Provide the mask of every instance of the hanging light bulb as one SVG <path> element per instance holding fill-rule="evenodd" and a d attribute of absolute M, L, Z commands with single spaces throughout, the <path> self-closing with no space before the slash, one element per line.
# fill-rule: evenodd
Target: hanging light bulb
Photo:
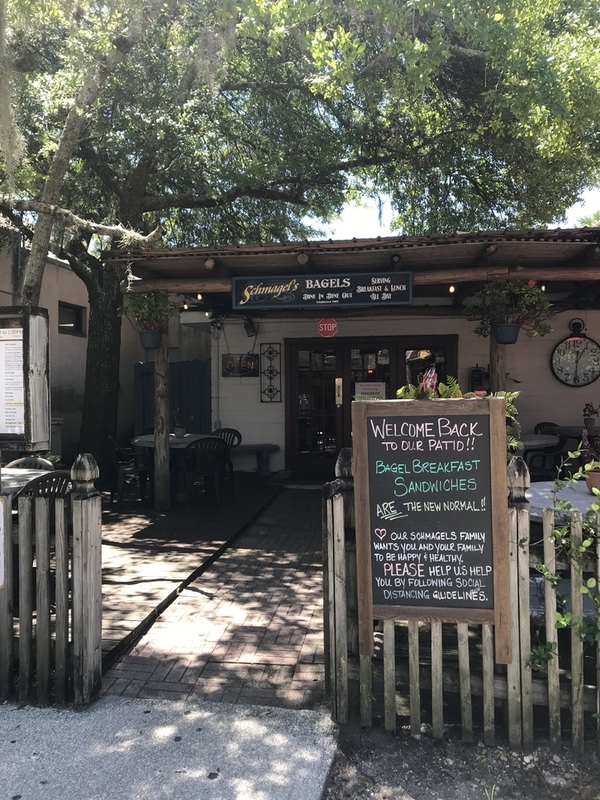
<path fill-rule="evenodd" d="M 546 291 L 546 287 L 545 284 L 542 284 L 540 288 L 542 289 L 540 290 L 544 292 Z"/>
<path fill-rule="evenodd" d="M 201 301 L 202 299 L 202 295 L 203 294 L 199 293 L 197 295 L 197 300 Z"/>
<path fill-rule="evenodd" d="M 184 310 L 188 310 L 189 306 L 187 300 L 184 300 L 183 307 Z"/>
<path fill-rule="evenodd" d="M 451 294 L 455 292 L 455 287 L 454 285 L 450 285 L 448 290 Z"/>

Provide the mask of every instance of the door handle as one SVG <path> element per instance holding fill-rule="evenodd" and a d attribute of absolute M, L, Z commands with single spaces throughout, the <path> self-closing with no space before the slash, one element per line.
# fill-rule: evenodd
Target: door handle
<path fill-rule="evenodd" d="M 335 401 L 337 408 L 343 405 L 343 378 L 335 378 Z"/>

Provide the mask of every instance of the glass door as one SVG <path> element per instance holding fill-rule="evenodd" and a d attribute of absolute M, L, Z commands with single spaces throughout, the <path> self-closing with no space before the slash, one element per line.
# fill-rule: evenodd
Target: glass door
<path fill-rule="evenodd" d="M 375 338 L 355 340 L 343 339 L 334 341 L 310 340 L 286 342 L 286 468 L 292 470 L 333 472 L 339 449 L 352 446 L 351 405 L 353 399 L 395 399 L 397 389 L 407 383 L 415 384 L 428 380 L 435 382 L 447 380 L 447 374 L 456 375 L 457 337 L 438 337 L 419 336 Z"/>
<path fill-rule="evenodd" d="M 340 356 L 338 347 L 318 344 L 313 346 L 297 345 L 293 347 L 292 388 L 290 399 L 288 434 L 294 456 L 290 462 L 292 469 L 305 470 L 332 470 L 338 452 L 339 422 L 341 404 L 335 390 L 339 391 L 339 380 Z"/>

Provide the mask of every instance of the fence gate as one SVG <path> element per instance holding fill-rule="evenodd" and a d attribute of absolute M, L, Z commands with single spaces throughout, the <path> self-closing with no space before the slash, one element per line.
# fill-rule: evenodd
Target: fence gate
<path fill-rule="evenodd" d="M 211 399 L 211 377 L 210 360 L 192 360 L 188 361 L 169 362 L 169 398 L 170 416 L 177 409 L 181 409 L 183 416 L 190 420 L 186 430 L 191 433 L 210 433 L 212 428 Z M 134 434 L 138 436 L 142 430 L 154 429 L 154 362 L 139 362 L 134 365 Z"/>
<path fill-rule="evenodd" d="M 44 705 L 72 703 L 83 705 L 88 703 L 99 693 L 101 682 L 102 633 L 101 519 L 101 498 L 94 484 L 100 472 L 92 456 L 85 454 L 78 457 L 71 471 L 72 492 L 66 498 L 23 494 L 18 499 L 18 508 L 13 508 L 11 495 L 0 495 L 0 700 L 17 700 Z"/>

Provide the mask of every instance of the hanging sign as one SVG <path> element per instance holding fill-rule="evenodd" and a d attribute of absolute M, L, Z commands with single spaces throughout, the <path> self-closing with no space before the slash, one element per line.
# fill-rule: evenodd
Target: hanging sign
<path fill-rule="evenodd" d="M 226 354 L 222 354 L 222 377 L 259 377 L 259 355 L 250 353 L 242 354 Z"/>
<path fill-rule="evenodd" d="M 276 277 L 270 276 L 247 278 L 234 277 L 232 289 L 232 308 L 250 313 L 254 309 L 312 308 L 320 306 L 333 306 L 358 307 L 407 305 L 412 303 L 412 272 L 394 272 L 381 274 L 353 274 L 281 276 Z"/>
<path fill-rule="evenodd" d="M 318 332 L 322 337 L 327 338 L 332 337 L 336 335 L 338 331 L 338 324 L 336 320 L 332 318 L 324 318 L 319 321 L 317 326 Z"/>

